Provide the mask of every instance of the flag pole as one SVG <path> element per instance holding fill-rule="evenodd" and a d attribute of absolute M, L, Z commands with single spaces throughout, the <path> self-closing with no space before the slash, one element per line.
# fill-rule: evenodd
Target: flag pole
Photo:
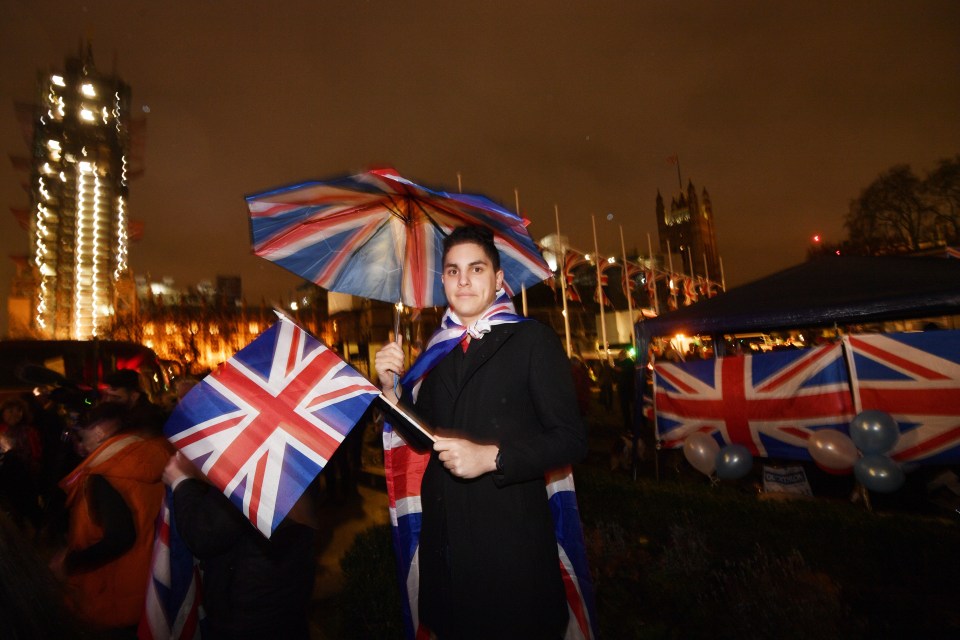
<path fill-rule="evenodd" d="M 595 215 L 591 214 L 594 244 L 594 256 L 596 269 L 597 287 L 597 298 L 599 302 L 600 310 L 600 318 L 602 342 L 603 354 L 604 360 L 609 361 L 609 350 L 606 331 L 605 320 L 605 313 L 603 301 L 603 296 L 601 284 L 601 271 L 597 240 L 595 220 Z"/>
<path fill-rule="evenodd" d="M 566 289 L 565 254 L 566 249 L 561 238 L 559 220 L 558 206 L 555 203 L 555 215 L 557 234 L 557 242 L 560 248 L 560 253 L 558 261 L 558 271 L 560 275 L 561 291 L 562 295 L 565 338 L 566 349 L 568 358 L 572 357 L 572 349 L 570 333 L 570 327 Z"/>
<path fill-rule="evenodd" d="M 528 310 L 527 295 L 525 285 L 521 283 L 521 289 L 522 311 L 524 317 L 528 317 Z M 517 216 L 522 217 L 520 213 L 519 196 L 518 188 L 514 188 L 515 196 L 515 205 Z"/>
<path fill-rule="evenodd" d="M 636 340 L 634 326 L 635 321 L 632 303 L 632 290 L 630 286 L 629 270 L 625 248 L 623 229 L 622 223 L 619 228 L 623 261 L 623 271 L 625 291 L 627 299 L 628 311 L 628 316 L 630 324 L 631 343 L 636 349 Z"/>
<path fill-rule="evenodd" d="M 722 257 L 718 257 L 720 270 L 721 283 L 721 287 L 724 292 L 726 291 L 725 278 Z"/>
<path fill-rule="evenodd" d="M 649 261 L 650 271 L 654 279 L 654 283 L 653 308 L 658 317 L 660 314 L 658 297 L 656 294 L 656 271 L 650 233 L 648 231 L 647 235 L 649 256 Z"/>
<path fill-rule="evenodd" d="M 703 255 L 704 269 L 704 276 L 707 297 L 711 297 L 710 293 L 711 291 L 711 287 L 709 277 L 709 269 L 708 265 L 707 256 L 705 251 Z"/>
<path fill-rule="evenodd" d="M 668 262 L 669 268 L 669 282 L 670 296 L 674 297 L 674 302 L 676 303 L 675 289 L 675 285 L 673 280 L 674 276 L 674 272 L 672 260 L 672 250 L 669 239 L 667 241 Z"/>

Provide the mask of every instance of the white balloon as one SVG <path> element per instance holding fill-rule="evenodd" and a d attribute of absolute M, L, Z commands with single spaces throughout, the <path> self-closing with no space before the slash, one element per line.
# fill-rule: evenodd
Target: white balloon
<path fill-rule="evenodd" d="M 834 429 L 823 429 L 813 433 L 808 442 L 808 450 L 812 458 L 821 466 L 831 470 L 844 471 L 851 469 L 858 459 L 858 453 L 857 448 L 852 439 L 842 432 Z"/>
<path fill-rule="evenodd" d="M 716 456 L 720 449 L 719 445 L 715 439 L 703 432 L 697 432 L 687 436 L 684 442 L 683 449 L 684 455 L 689 463 L 695 468 L 702 473 L 709 476 L 713 473 L 716 467 Z"/>

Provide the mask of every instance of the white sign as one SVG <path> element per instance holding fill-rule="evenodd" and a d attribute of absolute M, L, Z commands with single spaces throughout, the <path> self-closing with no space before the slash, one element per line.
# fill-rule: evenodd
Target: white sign
<path fill-rule="evenodd" d="M 793 493 L 812 497 L 812 492 L 803 467 L 799 466 L 792 466 L 783 468 L 763 466 L 763 492 Z"/>

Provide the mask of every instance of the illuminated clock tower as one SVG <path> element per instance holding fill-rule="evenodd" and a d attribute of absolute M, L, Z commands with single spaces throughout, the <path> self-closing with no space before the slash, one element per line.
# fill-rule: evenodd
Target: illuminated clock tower
<path fill-rule="evenodd" d="M 29 257 L 36 289 L 32 298 L 30 325 L 34 335 L 47 338 L 91 339 L 108 324 L 118 305 L 118 284 L 128 278 L 128 181 L 131 177 L 130 156 L 130 87 L 116 76 L 97 72 L 89 45 L 85 53 L 66 59 L 63 70 L 40 74 L 38 103 L 33 112 L 33 136 L 30 163 Z"/>

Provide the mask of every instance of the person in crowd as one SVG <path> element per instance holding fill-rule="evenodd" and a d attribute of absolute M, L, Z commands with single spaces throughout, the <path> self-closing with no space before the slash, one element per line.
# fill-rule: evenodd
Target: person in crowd
<path fill-rule="evenodd" d="M 90 636 L 81 633 L 80 627 L 65 606 L 61 586 L 48 568 L 44 564 L 29 540 L 7 515 L 0 509 L 0 637 L 13 640 L 54 639 L 71 640 Z"/>
<path fill-rule="evenodd" d="M 612 367 L 605 357 L 599 360 L 598 382 L 599 388 L 599 400 L 601 405 L 608 411 L 612 408 L 613 404 L 614 372 Z"/>
<path fill-rule="evenodd" d="M 26 402 L 20 398 L 9 398 L 0 405 L 0 434 L 5 434 L 13 444 L 14 448 L 27 460 L 32 471 L 37 472 L 40 467 L 42 459 L 42 446 L 40 436 L 32 421 L 32 415 Z"/>
<path fill-rule="evenodd" d="M 41 516 L 39 478 L 42 461 L 42 448 L 39 434 L 33 425 L 28 405 L 21 398 L 9 398 L 0 405 L 0 508 L 9 512 L 16 523 L 21 526 L 28 524 L 35 529 L 40 526 Z"/>
<path fill-rule="evenodd" d="M 624 432 L 632 432 L 633 426 L 632 411 L 636 388 L 635 386 L 636 368 L 634 360 L 625 350 L 620 350 L 616 364 L 617 384 L 616 384 Z"/>
<path fill-rule="evenodd" d="M 145 435 L 152 436 L 162 435 L 162 430 L 166 420 L 166 415 L 162 408 L 152 402 L 142 388 L 140 383 L 139 374 L 133 369 L 119 369 L 104 378 L 105 387 L 102 392 L 102 399 L 107 402 L 113 402 L 125 406 L 129 411 L 128 420 L 136 428 L 141 430 Z"/>
<path fill-rule="evenodd" d="M 578 461 L 586 454 L 586 431 L 579 412 L 569 363 L 555 333 L 543 324 L 516 316 L 505 293 L 499 254 L 489 230 L 461 226 L 445 239 L 442 257 L 442 282 L 449 306 L 438 333 L 420 359 L 435 364 L 421 379 L 415 409 L 438 435 L 421 483 L 422 525 L 419 541 L 419 620 L 439 638 L 563 638 L 567 627 L 568 613 L 553 524 L 544 485 L 545 472 Z M 376 355 L 375 366 L 386 399 L 395 401 L 394 376 L 403 372 L 404 358 L 400 342 L 387 343 Z"/>
<path fill-rule="evenodd" d="M 577 355 L 573 355 L 570 359 L 571 365 L 571 373 L 575 387 L 578 407 L 581 416 L 584 417 L 588 414 L 591 402 L 591 388 L 589 369 L 581 357 Z"/>
<path fill-rule="evenodd" d="M 135 638 L 137 624 L 143 611 L 154 536 L 155 522 L 164 494 L 162 472 L 171 452 L 169 444 L 161 438 L 146 438 L 136 431 L 124 430 L 128 409 L 117 403 L 104 402 L 91 409 L 74 430 L 78 449 L 85 459 L 59 483 L 66 497 L 69 520 L 65 549 L 55 555 L 50 567 L 65 579 L 69 605 L 79 618 L 104 634 L 117 638 Z"/>
<path fill-rule="evenodd" d="M 221 491 L 206 482 L 202 475 L 185 456 L 179 453 L 169 457 L 162 479 L 173 490 L 173 513 L 178 531 L 185 544 L 200 561 L 203 574 L 203 604 L 206 615 L 203 640 L 259 640 L 265 638 L 306 640 L 310 637 L 307 610 L 312 593 L 316 570 L 315 545 L 317 525 L 311 501 L 315 491 L 308 489 L 268 540 Z"/>

